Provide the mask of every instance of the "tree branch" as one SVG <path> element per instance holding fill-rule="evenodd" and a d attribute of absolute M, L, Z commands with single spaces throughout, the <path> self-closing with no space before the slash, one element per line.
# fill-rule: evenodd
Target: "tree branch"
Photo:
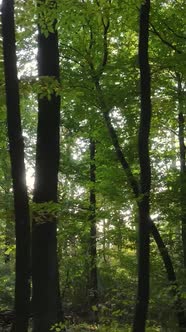
<path fill-rule="evenodd" d="M 165 25 L 168 29 L 170 31 L 178 38 L 186 40 L 186 36 L 180 35 L 175 32 L 168 24 L 164 22 Z"/>
<path fill-rule="evenodd" d="M 152 28 L 152 30 L 149 30 L 156 35 L 162 42 L 170 48 L 174 50 L 176 53 L 181 54 L 182 54 L 182 50 L 181 52 L 177 47 L 173 45 L 162 37 L 160 33 L 156 30 L 155 26 L 151 23 L 150 24 Z"/>
<path fill-rule="evenodd" d="M 139 195 L 139 188 L 138 183 L 134 176 L 130 167 L 124 155 L 121 147 L 119 143 L 118 137 L 116 131 L 113 126 L 109 115 L 109 109 L 108 109 L 103 96 L 101 87 L 99 83 L 99 81 L 98 80 L 95 84 L 96 89 L 98 97 L 99 104 L 102 111 L 105 122 L 111 138 L 113 146 L 114 146 L 118 159 L 120 162 L 122 167 L 126 174 L 128 183 L 131 188 L 136 199 L 138 199 Z"/>
<path fill-rule="evenodd" d="M 84 57 L 84 56 L 79 50 L 75 48 L 70 45 L 64 43 L 60 43 L 60 45 L 62 45 L 74 51 L 82 57 Z"/>

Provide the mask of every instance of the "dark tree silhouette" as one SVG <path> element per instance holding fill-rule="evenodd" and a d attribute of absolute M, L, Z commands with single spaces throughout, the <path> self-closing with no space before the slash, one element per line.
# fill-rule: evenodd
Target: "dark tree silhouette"
<path fill-rule="evenodd" d="M 150 4 L 150 0 L 146 0 L 141 6 L 140 13 L 139 45 L 139 56 L 140 78 L 140 86 L 141 108 L 139 133 L 138 142 L 138 148 L 140 168 L 140 175 L 139 198 L 138 202 L 139 214 L 139 236 L 138 259 L 138 288 L 135 313 L 133 328 L 133 332 L 144 332 L 147 317 L 149 296 L 149 252 L 150 254 L 149 239 L 150 201 L 151 175 L 151 170 L 149 152 L 149 140 L 151 117 L 151 83 L 149 62 L 148 55 L 149 22 Z"/>
<path fill-rule="evenodd" d="M 46 96 L 40 97 L 38 101 L 39 108 L 38 121 L 36 155 L 36 165 L 35 184 L 33 201 L 37 204 L 43 204 L 41 210 L 38 209 L 33 219 L 32 252 L 33 293 L 33 332 L 49 332 L 52 324 L 58 322 L 59 302 L 59 286 L 57 257 L 56 218 L 55 214 L 50 212 L 47 203 L 51 202 L 56 203 L 57 199 L 58 170 L 59 164 L 59 135 L 60 113 L 60 98 L 52 90 L 49 98 Z M 38 71 L 40 78 L 47 78 L 51 77 L 58 82 L 59 80 L 59 65 L 58 42 L 58 38 L 54 19 L 53 26 L 53 32 L 48 32 L 48 36 L 44 35 L 40 25 L 38 28 Z M 50 3 L 55 8 L 57 2 L 54 1 Z M 38 2 L 39 11 L 43 9 L 39 7 L 42 2 Z M 39 15 L 39 20 L 42 18 Z"/>
<path fill-rule="evenodd" d="M 16 247 L 16 270 L 15 293 L 15 322 L 14 331 L 19 332 L 27 332 L 29 313 L 30 289 L 29 283 L 30 271 L 30 226 L 29 207 L 25 175 L 24 152 L 24 145 L 22 133 L 20 111 L 19 90 L 17 74 L 15 38 L 14 9 L 14 0 L 4 0 L 2 4 L 2 25 L 3 43 L 4 65 L 5 79 L 7 114 L 7 118 L 9 146 L 11 165 L 11 169 L 13 184 L 15 219 Z"/>

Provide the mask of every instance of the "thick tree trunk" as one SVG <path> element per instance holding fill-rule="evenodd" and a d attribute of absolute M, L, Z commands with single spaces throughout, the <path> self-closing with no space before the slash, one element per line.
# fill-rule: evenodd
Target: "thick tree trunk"
<path fill-rule="evenodd" d="M 44 97 L 39 98 L 38 104 L 39 106 L 37 135 L 36 158 L 36 165 L 35 184 L 33 201 L 36 203 L 41 203 L 42 209 L 38 210 L 33 220 L 32 251 L 33 296 L 33 332 L 49 332 L 52 325 L 59 320 L 59 282 L 57 256 L 56 219 L 55 214 L 51 212 L 47 204 L 49 202 L 57 203 L 57 189 L 59 161 L 59 135 L 60 113 L 60 97 L 51 91 L 50 98 Z M 59 79 L 59 65 L 58 42 L 57 32 L 55 29 L 55 22 L 53 22 L 54 33 L 49 32 L 47 38 L 42 32 L 40 26 L 38 34 L 38 67 L 39 77 L 52 77 L 58 81 Z M 55 0 L 51 4 L 55 6 Z"/>
<path fill-rule="evenodd" d="M 3 43 L 5 78 L 6 93 L 7 117 L 9 145 L 11 164 L 11 170 L 13 182 L 15 217 L 16 247 L 16 270 L 15 293 L 15 310 L 16 314 L 14 331 L 18 332 L 27 332 L 28 327 L 30 292 L 29 277 L 30 279 L 30 226 L 29 207 L 25 175 L 24 152 L 24 147 L 21 124 L 19 101 L 19 89 L 17 75 L 15 37 L 14 12 L 14 0 L 4 0 L 2 4 L 2 21 Z"/>
<path fill-rule="evenodd" d="M 92 310 L 92 306 L 96 306 L 98 303 L 97 277 L 97 246 L 96 241 L 97 243 L 96 221 L 96 195 L 95 191 L 96 173 L 95 157 L 96 151 L 96 147 L 94 139 L 90 139 L 90 186 L 91 184 L 90 191 L 90 213 L 89 217 L 90 225 L 90 240 L 89 245 L 90 251 L 89 249 L 90 255 L 90 265 L 89 286 L 89 304 L 90 310 Z M 93 311 L 93 317 L 92 318 L 94 321 L 97 320 L 97 311 Z"/>

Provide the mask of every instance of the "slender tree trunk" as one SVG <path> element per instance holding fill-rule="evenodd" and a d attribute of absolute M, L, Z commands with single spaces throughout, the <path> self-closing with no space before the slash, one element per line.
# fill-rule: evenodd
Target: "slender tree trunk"
<path fill-rule="evenodd" d="M 182 92 L 181 79 L 180 75 L 177 72 L 177 79 L 178 87 L 177 85 L 178 97 L 178 120 L 179 138 L 180 160 L 180 197 L 181 219 L 182 238 L 183 252 L 183 266 L 185 270 L 186 268 L 186 209 L 185 205 L 186 189 L 186 151 L 184 130 L 185 128 L 185 123 L 183 111 L 183 102 L 182 98 L 183 98 Z M 180 332 L 185 332 L 186 330 L 186 322 L 185 311 L 182 304 L 181 295 L 179 292 L 179 288 L 175 279 L 175 283 L 172 285 L 176 284 L 177 285 L 173 288 L 174 294 L 176 289 L 177 291 L 178 296 L 176 297 L 177 301 L 177 310 L 178 322 L 180 330 Z"/>
<path fill-rule="evenodd" d="M 90 225 L 90 240 L 89 244 L 90 250 L 90 265 L 89 286 L 89 302 L 90 310 L 92 310 L 92 306 L 96 306 L 98 303 L 97 277 L 97 248 L 96 241 L 97 243 L 96 221 L 96 195 L 95 191 L 96 175 L 96 167 L 95 163 L 96 145 L 94 139 L 90 139 L 90 186 L 91 184 L 90 191 L 90 213 L 89 217 Z M 96 313 L 97 315 L 97 311 L 93 311 L 94 315 L 93 320 L 97 320 Z"/>
<path fill-rule="evenodd" d="M 178 95 L 178 120 L 179 138 L 180 160 L 180 196 L 181 218 L 182 235 L 183 253 L 183 265 L 185 270 L 186 268 L 186 205 L 185 207 L 186 199 L 185 201 L 186 193 L 186 148 L 184 139 L 185 139 L 184 131 L 185 127 L 185 121 L 183 111 L 183 98 L 182 93 L 181 78 L 179 74 L 177 74 L 177 79 L 178 87 L 177 85 Z"/>
<path fill-rule="evenodd" d="M 15 217 L 16 247 L 16 270 L 15 293 L 15 308 L 16 314 L 14 331 L 19 332 L 26 332 L 28 328 L 29 311 L 30 291 L 29 279 L 30 275 L 30 227 L 29 206 L 26 183 L 24 157 L 24 147 L 21 124 L 19 101 L 19 90 L 17 74 L 15 38 L 14 11 L 14 0 L 4 0 L 2 4 L 2 22 L 3 44 L 5 79 L 6 93 L 7 117 L 9 145 L 11 164 L 11 170 L 13 182 Z"/>
<path fill-rule="evenodd" d="M 133 327 L 133 332 L 144 332 L 147 318 L 149 297 L 149 252 L 150 254 L 149 237 L 150 202 L 151 172 L 149 152 L 149 140 L 151 116 L 151 94 L 150 85 L 151 81 L 150 76 L 150 70 L 148 56 L 149 19 L 150 7 L 150 0 L 146 0 L 141 6 L 140 13 L 139 49 L 140 82 L 141 108 L 138 145 L 140 168 L 140 191 L 139 189 L 140 199 L 138 202 L 139 212 L 139 237 L 138 260 L 138 289 L 136 306 Z"/>
<path fill-rule="evenodd" d="M 50 98 L 44 97 L 39 98 L 38 103 L 39 108 L 38 121 L 36 155 L 36 165 L 35 184 L 33 201 L 36 203 L 41 203 L 42 209 L 37 212 L 33 221 L 32 250 L 33 295 L 33 332 L 49 332 L 52 325 L 59 320 L 59 281 L 57 255 L 56 218 L 55 214 L 51 212 L 47 204 L 49 202 L 57 203 L 57 197 L 58 172 L 59 164 L 59 135 L 60 113 L 60 97 L 51 91 Z M 42 32 L 39 25 L 38 31 L 38 67 L 39 77 L 52 77 L 59 82 L 59 65 L 58 42 L 57 32 L 55 29 L 55 21 L 53 25 L 54 32 L 49 32 L 47 38 Z M 52 1 L 52 6 L 56 5 L 56 1 Z"/>

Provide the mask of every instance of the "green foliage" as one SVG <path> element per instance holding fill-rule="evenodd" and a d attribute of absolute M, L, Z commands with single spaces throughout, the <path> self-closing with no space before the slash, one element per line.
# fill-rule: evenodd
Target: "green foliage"
<path fill-rule="evenodd" d="M 139 177 L 138 149 L 137 141 L 139 122 L 138 16 L 141 1 L 111 1 L 103 0 L 95 1 L 59 0 L 56 7 L 52 0 L 38 1 L 39 7 L 34 0 L 16 0 L 15 9 L 18 68 L 21 102 L 22 122 L 25 140 L 25 152 L 26 168 L 33 170 L 35 163 L 35 151 L 37 116 L 37 96 L 50 98 L 53 93 L 61 96 L 61 125 L 60 138 L 61 142 L 59 180 L 59 203 L 31 204 L 31 213 L 36 223 L 45 222 L 46 216 L 57 223 L 58 250 L 61 291 L 65 312 L 77 316 L 80 322 L 57 324 L 52 327 L 51 331 L 60 331 L 65 327 L 70 331 L 131 331 L 136 293 L 137 240 L 136 231 L 137 227 L 136 204 L 126 177 L 119 163 L 103 118 L 103 109 L 109 112 L 112 124 L 116 131 L 120 145 L 136 179 Z M 168 1 L 152 0 L 149 49 L 152 85 L 152 114 L 150 152 L 152 171 L 151 212 L 173 261 L 180 287 L 180 293 L 185 307 L 186 284 L 182 261 L 183 253 L 181 234 L 181 222 L 182 212 L 180 204 L 181 188 L 184 178 L 180 176 L 180 162 L 178 113 L 182 111 L 185 118 L 186 54 L 185 33 L 185 1 Z M 6 122 L 4 80 L 2 54 L 2 42 L 0 39 L 0 222 L 0 232 L 1 268 L 0 277 L 1 309 L 13 306 L 14 278 L 14 252 L 15 244 L 13 202 Z M 158 331 L 162 328 L 175 332 L 177 328 L 172 285 L 167 282 L 163 264 L 153 241 L 151 241 L 151 295 L 147 331 L 152 332 Z M 37 24 L 46 38 L 57 28 L 59 41 L 61 79 L 60 83 L 51 77 L 38 77 L 36 66 Z M 89 197 L 91 189 L 95 189 L 96 198 L 97 250 L 96 262 L 97 266 L 99 299 L 98 304 L 92 306 L 92 311 L 98 313 L 100 325 L 91 325 L 86 322 L 91 318 L 88 306 L 88 285 L 91 261 L 89 244 L 90 238 L 90 210 Z M 96 141 L 96 184 L 90 181 L 90 167 L 89 144 L 91 138 Z M 178 97 L 178 76 L 181 77 L 181 106 Z M 101 90 L 101 102 L 99 92 L 94 84 L 99 79 Z M 10 262 L 4 263 L 4 254 L 10 256 Z M 32 199 L 32 187 L 29 195 Z"/>
<path fill-rule="evenodd" d="M 2 263 L 2 261 L 1 260 L 1 265 L 0 284 L 0 290 L 1 294 L 0 303 L 0 310 L 10 309 L 13 308 L 14 300 L 14 291 L 15 275 L 13 270 L 14 268 L 14 266 L 9 264 L 9 266 Z"/>
<path fill-rule="evenodd" d="M 119 331 L 129 332 L 130 330 L 130 328 L 126 327 L 124 327 L 124 329 L 119 327 L 118 324 L 113 322 L 112 325 L 93 325 L 85 323 L 77 324 L 73 324 L 73 325 L 58 323 L 53 326 L 52 325 L 51 331 L 59 332 L 64 331 L 64 327 L 68 332 L 95 332 L 93 331 L 100 332 L 107 332 L 108 330 L 112 332 L 121 332 Z M 152 331 L 155 332 L 156 330 Z"/>
<path fill-rule="evenodd" d="M 52 201 L 51 202 L 37 203 L 32 202 L 31 207 L 31 217 L 36 224 L 39 223 L 43 223 L 47 221 L 55 222 L 56 220 L 57 214 L 58 214 L 60 210 L 60 206 L 56 203 Z"/>

